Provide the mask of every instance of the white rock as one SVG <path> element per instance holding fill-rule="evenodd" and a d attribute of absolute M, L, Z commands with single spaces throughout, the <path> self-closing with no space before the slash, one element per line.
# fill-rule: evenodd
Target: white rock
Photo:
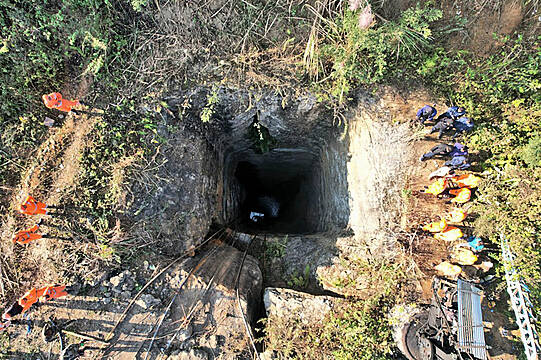
<path fill-rule="evenodd" d="M 126 281 L 122 286 L 122 290 L 126 291 L 130 291 L 134 289 L 135 285 L 133 281 Z"/>
<path fill-rule="evenodd" d="M 323 320 L 325 316 L 332 308 L 334 298 L 326 296 L 317 296 L 288 289 L 276 288 L 266 288 L 264 292 L 264 303 L 267 314 L 282 317 L 296 316 L 304 323 L 314 323 Z"/>
<path fill-rule="evenodd" d="M 273 353 L 275 352 L 268 350 L 267 350 L 264 352 L 259 354 L 259 358 L 262 360 L 274 360 L 279 358 Z"/>
<path fill-rule="evenodd" d="M 123 279 L 119 276 L 114 276 L 116 277 L 112 277 L 109 281 L 114 288 L 118 288 L 121 283 Z"/>
<path fill-rule="evenodd" d="M 152 295 L 148 294 L 143 294 L 137 301 L 136 299 L 136 304 L 140 306 L 145 310 L 156 304 L 160 302 L 160 300 L 153 297 Z"/>
<path fill-rule="evenodd" d="M 219 336 L 215 335 L 211 335 L 208 340 L 208 344 L 210 347 L 215 349 L 219 347 L 220 345 L 220 340 Z"/>
<path fill-rule="evenodd" d="M 192 326 L 189 323 L 186 327 L 179 332 L 177 337 L 180 342 L 183 342 L 190 338 L 192 336 L 193 332 Z"/>

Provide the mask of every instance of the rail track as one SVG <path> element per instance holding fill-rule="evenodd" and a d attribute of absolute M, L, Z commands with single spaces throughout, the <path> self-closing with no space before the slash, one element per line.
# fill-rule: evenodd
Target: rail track
<path fill-rule="evenodd" d="M 183 330 L 187 328 L 197 314 L 199 305 L 206 302 L 211 289 L 215 286 L 215 278 L 220 270 L 224 271 L 228 264 L 223 262 L 216 266 L 213 270 L 207 285 L 202 293 L 191 301 L 191 305 L 187 308 L 186 315 L 181 319 L 172 322 L 165 326 L 165 321 L 175 302 L 181 295 L 182 291 L 191 278 L 199 271 L 216 252 L 226 244 L 238 248 L 238 231 L 222 228 L 198 245 L 197 249 L 201 249 L 207 245 L 211 245 L 204 254 L 191 269 L 189 273 L 180 281 L 179 286 L 171 296 L 165 309 L 152 328 L 145 340 L 143 340 L 135 356 L 145 360 L 153 358 L 152 350 L 157 340 L 166 340 L 166 345 L 155 359 L 164 359 L 173 342 Z M 242 253 L 234 281 L 234 293 L 238 311 L 243 323 L 247 340 L 250 344 L 249 350 L 253 359 L 260 359 L 255 343 L 255 339 L 247 317 L 243 310 L 239 288 L 242 273 L 248 253 L 252 245 L 259 235 L 254 234 Z M 151 279 L 147 283 L 128 305 L 115 326 L 108 335 L 111 340 L 115 332 L 126 316 L 135 301 L 154 281 L 182 259 L 187 258 L 189 254 L 184 254 L 163 269 Z M 103 356 L 114 346 L 115 342 L 109 342 Z M 217 240 L 213 244 L 212 240 Z"/>

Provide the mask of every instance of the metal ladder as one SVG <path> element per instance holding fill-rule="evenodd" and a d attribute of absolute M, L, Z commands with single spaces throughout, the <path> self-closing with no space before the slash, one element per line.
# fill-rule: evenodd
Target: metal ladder
<path fill-rule="evenodd" d="M 503 262 L 504 266 L 507 285 L 507 290 L 510 296 L 511 303 L 515 312 L 516 322 L 519 327 L 522 341 L 524 345 L 526 355 L 528 360 L 539 360 L 540 349 L 538 341 L 538 336 L 533 323 L 535 317 L 533 316 L 532 307 L 525 285 L 521 282 L 520 277 L 513 265 L 514 257 L 512 253 L 507 239 L 501 234 L 500 236 Z"/>

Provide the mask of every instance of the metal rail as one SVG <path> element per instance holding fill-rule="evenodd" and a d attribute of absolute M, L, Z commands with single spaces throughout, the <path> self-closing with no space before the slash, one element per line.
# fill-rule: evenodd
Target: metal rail
<path fill-rule="evenodd" d="M 524 289 L 524 285 L 520 279 L 520 277 L 513 265 L 515 256 L 512 254 L 508 240 L 502 234 L 500 235 L 502 254 L 502 258 L 504 266 L 508 292 L 510 296 L 511 304 L 515 313 L 516 322 L 519 327 L 522 341 L 524 346 L 525 353 L 528 360 L 539 360 L 540 349 L 538 339 L 538 335 L 533 324 L 535 318 L 532 311 L 532 305 L 529 299 L 528 293 Z"/>
<path fill-rule="evenodd" d="M 149 356 L 154 342 L 163 322 L 173 304 L 177 297 L 180 293 L 184 285 L 193 274 L 204 265 L 208 258 L 214 254 L 221 245 L 216 245 L 212 250 L 206 254 L 201 259 L 180 284 L 179 288 L 176 290 L 175 294 L 170 301 L 166 309 L 159 320 L 155 328 L 154 334 L 148 347 L 144 360 L 147 360 L 148 356 Z"/>
<path fill-rule="evenodd" d="M 248 336 L 256 358 L 260 360 L 259 354 L 255 345 L 255 340 L 243 310 L 242 305 L 240 300 L 239 289 L 240 278 L 247 254 L 252 244 L 258 235 L 256 233 L 252 238 L 250 242 L 247 246 L 244 252 L 240 266 L 237 275 L 235 288 L 237 304 L 242 317 L 246 332 Z M 265 238 L 266 241 L 266 235 Z"/>

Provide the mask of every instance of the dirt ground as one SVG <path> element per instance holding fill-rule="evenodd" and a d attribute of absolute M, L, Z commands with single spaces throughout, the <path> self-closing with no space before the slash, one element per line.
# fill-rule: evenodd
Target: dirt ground
<path fill-rule="evenodd" d="M 243 358 L 249 358 L 244 353 L 248 347 L 246 334 L 233 289 L 243 253 L 217 240 L 208 244 L 209 256 L 181 257 L 167 264 L 161 265 L 154 259 L 145 260 L 138 269 L 104 277 L 97 286 L 92 288 L 72 289 L 69 297 L 35 305 L 26 317 L 12 325 L 8 331 L 1 334 L 2 354 L 11 359 L 59 358 L 61 350 L 73 345 L 79 349 L 79 359 L 111 359 L 120 360 L 143 359 L 164 359 L 175 353 L 188 353 L 191 349 L 205 358 L 226 359 L 228 355 L 236 354 Z M 244 315 L 249 312 L 248 307 L 253 305 L 253 299 L 248 299 L 248 294 L 262 292 L 251 287 L 254 280 L 261 287 L 261 275 L 255 259 L 248 257 L 243 265 L 239 283 L 239 288 Z M 51 321 L 66 331 L 61 341 L 57 335 L 49 344 L 43 339 L 42 328 Z M 160 271 L 168 264 L 173 265 L 164 272 Z M 137 296 L 140 290 L 147 284 L 141 295 Z"/>
<path fill-rule="evenodd" d="M 455 17 L 460 17 L 465 21 L 464 28 L 453 35 L 449 38 L 449 45 L 455 49 L 467 49 L 482 56 L 488 56 L 503 45 L 502 38 L 506 36 L 511 36 L 515 30 L 519 28 L 525 16 L 525 7 L 521 1 L 517 0 L 491 1 L 467 0 L 460 2 L 454 1 L 445 2 L 441 5 L 444 11 L 444 18 L 451 19 Z"/>
<path fill-rule="evenodd" d="M 4 341 L 10 345 L 3 349 L 2 353 L 10 358 L 17 359 L 23 359 L 48 358 L 51 354 L 58 359 L 60 352 L 60 341 L 56 338 L 49 344 L 44 342 L 41 335 L 43 326 L 51 319 L 59 326 L 66 330 L 77 332 L 103 340 L 119 319 L 130 299 L 119 297 L 106 299 L 97 288 L 86 295 L 82 292 L 63 299 L 41 304 L 30 311 L 29 317 L 16 324 L 12 325 L 9 330 L 2 335 Z M 136 305 L 128 314 L 125 321 L 118 329 L 117 336 L 113 337 L 114 343 L 109 352 L 111 359 L 133 359 L 135 354 L 140 350 L 158 319 L 159 314 L 147 311 Z M 95 359 L 108 346 L 102 342 L 87 341 L 85 345 L 86 350 L 82 359 Z M 66 334 L 63 339 L 64 348 L 71 344 L 80 344 L 84 339 Z"/>

